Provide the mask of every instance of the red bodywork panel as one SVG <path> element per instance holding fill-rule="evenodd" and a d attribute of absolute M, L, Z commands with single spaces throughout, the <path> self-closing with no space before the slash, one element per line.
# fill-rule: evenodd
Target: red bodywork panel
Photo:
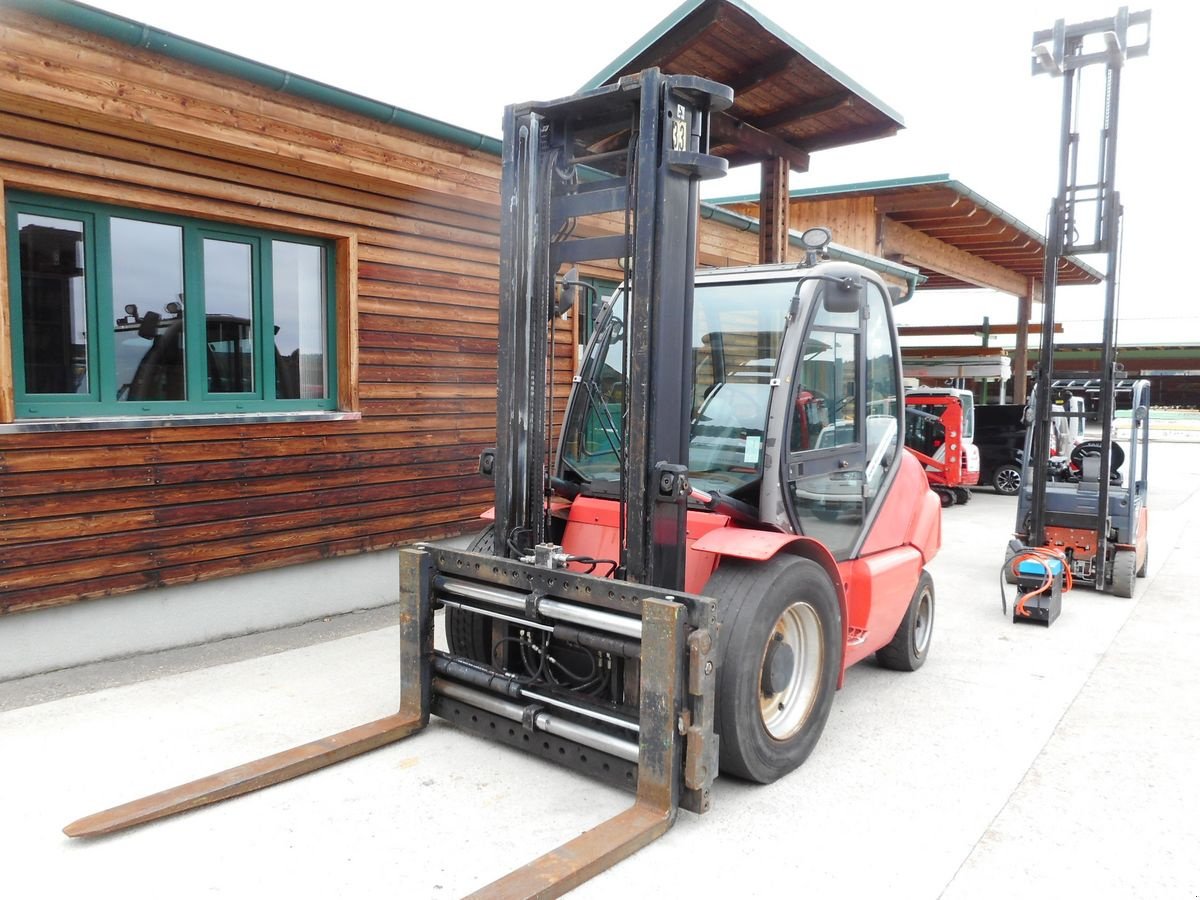
<path fill-rule="evenodd" d="M 562 543 L 565 551 L 570 554 L 615 561 L 618 557 L 619 521 L 620 510 L 617 501 L 586 497 L 579 497 L 571 504 Z M 685 592 L 701 594 L 718 561 L 718 554 L 695 549 L 697 540 L 717 529 L 730 528 L 729 516 L 690 509 L 687 515 L 687 546 Z M 590 566 L 574 563 L 569 566 L 574 571 L 586 572 Z M 597 571 L 603 573 L 603 567 Z"/>
<path fill-rule="evenodd" d="M 859 557 L 837 563 L 821 542 L 807 536 L 739 527 L 725 515 L 689 509 L 687 520 L 686 592 L 701 594 L 722 556 L 765 561 L 784 551 L 813 559 L 829 572 L 843 609 L 844 667 L 852 665 L 891 641 L 910 602 L 923 567 L 940 549 L 941 505 L 929 487 L 922 464 L 908 451 L 899 454 L 899 467 L 876 515 Z M 614 560 L 618 557 L 619 504 L 613 500 L 579 497 L 570 505 L 563 542 L 565 551 L 574 555 Z M 590 566 L 571 564 L 572 569 L 585 572 Z"/>
<path fill-rule="evenodd" d="M 795 534 L 739 527 L 726 515 L 695 510 L 688 510 L 685 591 L 700 594 L 723 556 L 764 562 L 783 551 L 813 559 L 827 571 L 836 588 L 843 613 L 844 669 L 865 658 L 891 641 L 908 607 L 923 568 L 940 549 L 941 505 L 930 487 L 919 455 L 907 449 L 898 456 L 899 466 L 857 558 L 836 562 L 825 546 L 813 538 Z M 554 500 L 553 515 L 566 518 L 563 546 L 566 553 L 598 559 L 617 560 L 620 506 L 616 501 L 581 496 L 572 502 Z M 593 568 L 590 564 L 571 563 L 571 570 L 585 572 Z M 494 518 L 494 510 L 488 510 L 482 518 Z"/>
<path fill-rule="evenodd" d="M 945 405 L 945 410 L 938 416 L 945 430 L 944 458 L 939 460 L 914 448 L 909 448 L 923 464 L 930 484 L 949 487 L 970 486 L 979 484 L 979 470 L 970 468 L 963 436 L 964 418 L 962 403 L 955 395 L 922 394 L 905 398 L 907 406 Z"/>

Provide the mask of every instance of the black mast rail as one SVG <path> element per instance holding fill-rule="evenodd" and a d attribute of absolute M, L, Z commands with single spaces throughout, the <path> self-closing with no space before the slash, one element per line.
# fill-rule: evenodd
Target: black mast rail
<path fill-rule="evenodd" d="M 623 547 L 619 574 L 630 581 L 674 589 L 683 589 L 689 399 L 691 394 L 690 323 L 700 180 L 725 174 L 727 162 L 709 154 L 709 114 L 732 104 L 732 90 L 697 76 L 663 75 L 655 68 L 565 100 L 510 106 L 505 114 L 502 195 L 500 370 L 514 374 L 498 387 L 498 433 L 495 465 L 497 553 L 510 557 L 526 556 L 548 539 L 549 453 L 546 440 L 552 414 L 553 366 L 550 360 L 557 274 L 563 264 L 618 259 L 625 273 L 629 343 L 627 376 L 635 399 L 622 410 Z M 600 236 L 582 227 L 586 218 L 612 213 L 624 213 L 624 231 Z"/>

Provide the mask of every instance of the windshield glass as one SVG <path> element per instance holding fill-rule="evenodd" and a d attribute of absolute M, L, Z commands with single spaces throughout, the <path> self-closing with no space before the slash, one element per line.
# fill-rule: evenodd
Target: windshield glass
<path fill-rule="evenodd" d="M 692 337 L 693 393 L 690 414 L 689 466 L 693 484 L 701 490 L 729 492 L 760 478 L 770 389 L 790 301 L 795 289 L 794 280 L 732 284 L 697 285 L 695 292 Z M 626 381 L 625 339 L 621 298 L 618 294 L 607 317 L 602 317 L 584 363 L 569 414 L 562 456 L 566 476 L 585 480 L 601 492 L 619 482 Z"/>

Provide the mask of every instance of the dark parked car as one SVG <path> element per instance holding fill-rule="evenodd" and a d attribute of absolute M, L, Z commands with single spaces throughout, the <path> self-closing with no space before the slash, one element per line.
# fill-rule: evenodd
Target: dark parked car
<path fill-rule="evenodd" d="M 1022 467 L 1021 461 L 1027 427 L 1021 422 L 1025 407 L 1021 404 L 1005 404 L 1001 405 L 976 405 L 975 410 L 976 423 L 974 441 L 980 452 L 980 485 L 990 484 L 999 494 L 1014 495 L 1020 491 Z"/>

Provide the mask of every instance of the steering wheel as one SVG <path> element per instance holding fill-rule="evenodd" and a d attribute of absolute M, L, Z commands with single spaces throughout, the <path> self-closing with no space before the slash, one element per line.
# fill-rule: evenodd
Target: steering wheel
<path fill-rule="evenodd" d="M 734 405 L 734 413 L 737 425 L 743 429 L 752 430 L 761 430 L 765 428 L 766 416 L 766 406 L 757 398 L 744 394 Z"/>
<path fill-rule="evenodd" d="M 1082 470 L 1082 461 L 1085 457 L 1092 458 L 1099 458 L 1102 452 L 1102 442 L 1093 440 L 1082 442 L 1072 449 L 1070 456 L 1070 462 L 1073 468 Z M 1112 442 L 1110 461 L 1111 473 L 1115 473 L 1119 470 L 1125 459 L 1125 453 L 1119 444 Z"/>

